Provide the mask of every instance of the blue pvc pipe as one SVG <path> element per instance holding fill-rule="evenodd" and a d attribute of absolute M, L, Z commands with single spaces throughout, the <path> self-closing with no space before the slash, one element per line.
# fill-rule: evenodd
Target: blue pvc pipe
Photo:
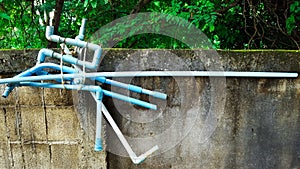
<path fill-rule="evenodd" d="M 90 76 L 90 79 L 98 81 L 102 83 L 109 84 L 113 86 L 114 86 L 126 89 L 130 91 L 131 91 L 142 94 L 147 94 L 154 97 L 166 100 L 167 96 L 166 94 L 154 91 L 149 91 L 151 90 L 141 88 L 141 87 L 129 84 L 127 84 L 120 82 L 109 79 L 103 76 L 99 76 L 95 78 L 91 78 Z M 82 73 L 82 70 L 76 66 L 75 67 L 76 71 L 79 71 L 77 72 Z"/>
<path fill-rule="evenodd" d="M 102 143 L 101 133 L 102 129 L 102 104 L 103 94 L 101 90 L 100 92 L 96 92 L 96 100 L 97 98 L 96 102 L 97 106 L 96 117 L 96 126 L 95 143 L 95 148 L 94 146 L 95 151 L 101 151 L 103 150 Z"/>
<path fill-rule="evenodd" d="M 45 73 L 46 72 L 41 70 L 45 68 L 50 68 L 58 70 L 61 70 L 61 67 L 59 65 L 52 63 L 43 63 L 41 64 L 35 65 L 35 66 L 23 72 L 18 75 L 17 75 L 12 78 L 8 78 L 8 79 L 12 79 L 17 80 L 20 78 L 28 76 L 30 76 L 35 73 L 38 72 L 45 74 Z M 6 98 L 11 92 L 14 88 L 16 86 L 12 84 L 8 84 L 5 89 L 2 95 L 2 97 Z M 75 70 L 71 68 L 66 66 L 62 66 L 63 73 L 64 72 L 71 73 L 75 73 Z M 14 81 L 16 82 L 6 82 L 9 83 L 18 83 L 18 81 Z M 48 75 L 41 75 L 44 76 L 50 76 Z M 5 79 L 1 79 L 4 80 L 5 82 Z M 60 79 L 55 79 L 58 80 Z M 47 80 L 46 78 L 45 80 Z"/>
<path fill-rule="evenodd" d="M 105 95 L 121 100 L 132 103 L 133 104 L 140 105 L 147 108 L 155 110 L 157 110 L 157 106 L 152 104 L 150 104 L 146 102 L 136 99 L 129 97 L 116 93 L 109 91 L 107 91 L 103 90 Z M 148 104 L 145 104 L 146 103 Z"/>
<path fill-rule="evenodd" d="M 138 93 L 147 94 L 154 97 L 162 99 L 166 99 L 167 95 L 163 93 L 148 90 L 134 85 L 128 84 L 123 83 L 108 79 L 102 76 L 96 77 L 97 73 L 93 73 L 91 74 L 86 74 L 85 77 L 94 80 L 104 83 L 123 88 Z M 63 76 L 63 79 L 67 81 L 71 79 L 78 78 L 82 78 L 83 76 L 82 75 L 74 74 L 65 74 L 63 75 L 45 75 L 37 76 L 23 77 L 23 76 L 16 78 L 17 77 L 12 78 L 0 79 L 0 84 L 7 83 L 17 83 L 27 81 L 34 81 L 49 80 L 53 80 L 60 81 Z M 77 72 L 77 70 L 68 67 L 68 72 L 71 73 Z M 54 67 L 52 66 L 56 65 L 55 69 L 60 70 L 60 66 L 52 63 L 51 64 L 53 69 Z"/>
<path fill-rule="evenodd" d="M 90 49 L 94 51 L 94 56 L 92 62 L 83 61 L 79 60 L 78 59 L 76 63 L 72 63 L 76 60 L 69 57 L 64 60 L 64 61 L 70 63 L 82 66 L 84 65 L 86 68 L 91 69 L 95 69 L 99 66 L 102 53 L 102 49 L 99 45 L 93 44 L 88 43 L 79 39 L 80 38 L 74 39 L 61 37 L 57 35 L 53 35 L 54 27 L 52 26 L 47 26 L 46 29 L 46 38 L 50 41 L 61 43 L 63 42 L 64 43 L 75 46 L 79 46 L 78 47 Z M 56 54 L 53 54 L 58 56 L 56 57 L 63 57 Z"/>
<path fill-rule="evenodd" d="M 64 89 L 73 90 L 81 90 L 93 92 L 98 92 L 102 91 L 104 95 L 121 100 L 127 102 L 141 106 L 147 108 L 155 110 L 157 110 L 157 106 L 153 104 L 143 101 L 133 98 L 116 93 L 110 91 L 104 90 L 99 86 L 85 85 L 79 85 L 61 84 L 44 83 L 34 82 L 21 82 L 20 81 L 19 86 L 30 86 L 35 87 L 54 88 Z"/>
<path fill-rule="evenodd" d="M 38 65 L 39 63 L 43 63 L 45 60 L 46 56 L 53 56 L 51 55 L 55 52 L 53 51 L 52 50 L 43 48 L 43 49 L 40 50 L 38 54 L 37 61 Z"/>
<path fill-rule="evenodd" d="M 127 84 L 116 81 L 108 79 L 106 79 L 105 83 L 115 86 L 122 88 L 127 89 L 134 92 L 143 94 L 147 94 L 154 97 L 162 99 L 166 99 L 167 97 L 167 95 L 166 94 L 154 91 L 149 91 L 151 90 L 144 89 L 141 87 L 129 84 Z M 96 79 L 98 79 L 97 77 Z"/>
<path fill-rule="evenodd" d="M 37 59 L 37 64 L 43 63 L 44 62 L 46 57 L 50 57 L 58 59 L 62 59 L 65 62 L 76 65 L 77 63 L 78 65 L 78 59 L 73 57 L 72 55 L 63 55 L 59 53 L 53 51 L 49 49 L 41 49 L 39 52 Z"/>

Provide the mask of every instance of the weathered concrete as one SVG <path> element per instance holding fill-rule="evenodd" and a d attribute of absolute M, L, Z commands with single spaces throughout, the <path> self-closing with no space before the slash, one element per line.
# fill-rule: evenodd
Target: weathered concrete
<path fill-rule="evenodd" d="M 24 87 L 15 89 L 7 99 L 0 98 L 0 105 L 1 109 L 0 118 L 0 168 L 54 168 L 106 168 L 106 164 L 105 160 L 106 156 L 105 152 L 93 152 L 93 140 L 86 140 L 85 133 L 81 128 L 76 111 L 74 109 L 71 91 L 48 89 L 43 89 Z M 0 91 L 4 89 L 4 85 L 0 85 Z M 92 114 L 95 112 L 89 112 Z"/>
<path fill-rule="evenodd" d="M 161 149 L 153 157 L 148 159 L 142 165 L 134 165 L 128 158 L 115 155 L 117 149 L 120 155 L 127 156 L 108 128 L 108 151 L 113 152 L 108 154 L 108 160 L 109 168 L 163 168 L 204 168 L 279 168 L 300 168 L 300 134 L 299 130 L 300 124 L 299 79 L 231 78 L 226 79 L 225 93 L 214 93 L 210 91 L 218 86 L 211 87 L 216 79 L 199 77 L 194 79 L 180 78 L 175 79 L 169 78 L 150 78 L 132 79 L 136 84 L 150 88 L 163 91 L 168 94 L 168 101 L 160 104 L 161 108 L 155 113 L 160 114 L 152 122 L 142 123 L 135 123 L 136 116 L 141 117 L 152 112 L 139 109 L 136 110 L 114 100 L 115 108 L 111 107 L 112 112 L 126 135 L 132 138 L 139 138 L 141 142 L 131 139 L 135 150 L 139 155 L 154 144 L 159 145 Z M 237 71 L 285 71 L 300 72 L 300 56 L 298 52 L 267 51 L 246 52 L 242 51 L 238 52 L 220 51 L 217 57 L 211 57 L 214 51 L 195 51 L 201 54 L 196 56 L 192 51 L 168 51 L 164 54 L 159 51 L 151 52 L 145 51 L 112 51 L 108 54 L 109 59 L 103 59 L 103 69 L 111 71 L 118 70 L 146 70 L 150 68 L 160 70 L 165 66 L 170 70 L 205 70 L 210 68 L 209 62 L 222 64 L 224 70 Z M 198 114 L 193 127 L 184 138 L 182 130 L 188 126 L 189 114 Z M 220 108 L 215 108 L 215 115 L 211 117 L 206 114 L 216 106 L 220 106 L 224 103 L 224 111 Z M 177 132 L 169 134 L 165 132 L 170 128 L 175 128 Z M 210 61 L 204 62 L 202 57 L 212 58 Z M 168 136 L 165 137 L 155 137 L 161 133 Z M 217 98 L 226 96 L 225 102 Z M 146 139 L 151 136 L 153 144 Z M 214 132 L 208 131 L 216 125 Z M 198 86 L 198 93 L 195 93 L 195 86 Z M 206 124 L 205 118 L 211 118 Z M 211 133 L 211 137 L 202 133 Z M 176 123 L 177 116 L 181 121 Z M 159 61 L 152 61 L 153 57 Z M 183 82 L 187 86 L 180 86 Z M 170 58 L 168 55 L 176 55 Z M 139 58 L 135 55 L 144 56 Z M 221 80 L 220 85 L 225 82 Z M 181 141 L 178 137 L 183 137 Z"/>
<path fill-rule="evenodd" d="M 130 93 L 131 96 L 145 99 L 157 104 L 159 109 L 155 111 L 150 111 L 115 100 L 106 99 L 105 103 L 132 145 L 134 150 L 138 155 L 155 144 L 159 144 L 160 150 L 140 165 L 133 165 L 107 124 L 106 135 L 108 158 L 108 168 L 188 168 L 279 168 L 300 168 L 300 79 L 232 78 L 190 78 L 154 77 L 150 78 L 118 79 L 167 93 L 168 97 L 167 101 L 162 101 Z M 95 115 L 90 112 L 95 112 L 92 99 L 87 95 L 81 92 L 74 100 L 76 105 L 81 105 L 77 114 L 73 110 L 73 100 L 64 98 L 72 98 L 70 92 L 50 89 L 19 88 L 7 99 L 1 99 L 0 136 L 0 167 L 8 168 L 106 168 L 105 154 L 93 153 L 94 119 Z M 300 52 L 271 51 L 218 51 L 219 56 L 213 51 L 167 50 L 163 51 L 157 50 L 112 50 L 107 53 L 100 69 L 105 71 L 126 70 L 204 70 L 221 69 L 235 71 L 287 71 L 300 72 Z M 1 76 L 9 76 L 34 65 L 32 57 L 37 55 L 37 51 L 16 51 L 11 60 L 7 58 L 11 51 L 0 51 L 0 59 L 3 66 L 0 72 Z M 19 61 L 28 63 L 23 65 L 14 63 Z M 17 56 L 26 53 L 22 59 Z M 126 94 L 125 90 L 117 90 Z M 116 87 L 110 89 L 116 91 Z"/>

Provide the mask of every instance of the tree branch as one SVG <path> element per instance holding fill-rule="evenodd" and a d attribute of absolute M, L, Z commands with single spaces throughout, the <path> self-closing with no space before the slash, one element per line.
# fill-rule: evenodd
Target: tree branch
<path fill-rule="evenodd" d="M 134 9 L 129 13 L 132 14 L 137 13 L 148 4 L 153 0 L 139 0 L 139 2 L 135 5 Z"/>
<path fill-rule="evenodd" d="M 54 34 L 58 34 L 58 28 L 60 24 L 60 20 L 61 16 L 64 3 L 64 0 L 56 0 L 55 10 L 54 15 L 53 23 L 54 29 Z M 50 42 L 48 43 L 48 47 L 56 47 L 56 43 Z"/>
<path fill-rule="evenodd" d="M 214 11 L 222 15 L 223 14 L 227 12 L 227 11 L 233 7 L 237 6 L 241 0 L 236 0 L 236 1 L 226 7 L 222 9 Z"/>

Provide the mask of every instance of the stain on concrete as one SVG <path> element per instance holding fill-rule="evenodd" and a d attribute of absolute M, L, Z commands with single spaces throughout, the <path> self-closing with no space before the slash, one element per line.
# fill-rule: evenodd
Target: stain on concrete
<path fill-rule="evenodd" d="M 230 78 L 224 79 L 199 77 L 195 78 L 152 77 L 129 79 L 129 83 L 140 85 L 146 88 L 158 90 L 168 94 L 168 99 L 164 102 L 147 97 L 143 98 L 158 105 L 158 111 L 148 111 L 106 97 L 104 101 L 119 126 L 128 138 L 151 138 L 142 143 L 133 139 L 129 139 L 138 155 L 143 152 L 154 142 L 160 144 L 161 149 L 143 163 L 139 165 L 134 165 L 129 158 L 108 124 L 104 123 L 106 125 L 104 135 L 108 144 L 106 148 L 108 155 L 104 152 L 98 153 L 93 151 L 95 125 L 95 108 L 92 103 L 93 99 L 84 93 L 74 94 L 70 91 L 30 88 L 20 88 L 16 90 L 6 99 L 0 98 L 0 168 L 96 168 L 127 169 L 142 168 L 161 169 L 170 168 L 174 169 L 205 168 L 254 168 L 300 168 L 300 82 L 299 78 L 292 79 L 262 78 Z M 210 57 L 216 51 L 166 50 L 105 50 L 106 55 L 99 69 L 100 71 L 131 70 L 209 70 L 213 68 L 217 70 L 238 71 L 263 71 L 300 72 L 300 59 L 299 52 L 270 51 L 217 51 L 218 56 Z M 34 65 L 38 50 L 0 51 L 0 71 L 1 77 L 9 77 L 22 71 Z M 138 98 L 142 96 L 129 92 L 130 96 Z M 167 137 L 161 140 L 157 136 L 162 133 Z M 108 89 L 117 90 L 108 86 L 103 86 Z M 188 127 L 189 123 L 193 123 L 192 129 Z M 140 120 L 153 119 L 149 121 L 140 122 Z M 176 128 L 167 132 L 169 128 Z M 114 153 L 117 149 L 119 154 Z"/>

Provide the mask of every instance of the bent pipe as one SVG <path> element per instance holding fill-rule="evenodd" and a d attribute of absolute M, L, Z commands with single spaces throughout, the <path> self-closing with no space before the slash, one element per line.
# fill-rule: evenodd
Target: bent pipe
<path fill-rule="evenodd" d="M 84 66 L 80 64 L 82 64 L 82 62 L 78 62 L 80 61 L 76 58 L 75 58 L 71 55 L 65 55 L 55 52 L 54 51 L 49 49 L 44 48 L 40 50 L 38 54 L 37 60 L 37 64 L 43 63 L 45 61 L 46 57 L 49 57 L 58 59 L 62 59 L 62 61 L 72 64 L 77 65 Z"/>
<path fill-rule="evenodd" d="M 95 54 L 97 55 L 96 58 L 97 59 L 93 59 L 93 63 L 87 62 L 82 61 L 76 58 L 71 55 L 64 55 L 53 51 L 49 49 L 44 48 L 39 51 L 37 59 L 37 64 L 43 63 L 44 62 L 46 57 L 49 57 L 59 59 L 59 60 L 62 59 L 62 61 L 72 64 L 80 66 L 84 66 L 89 69 L 96 69 L 100 62 L 101 51 L 96 51 Z M 98 60 L 97 58 L 98 56 Z"/>
<path fill-rule="evenodd" d="M 43 63 L 37 65 L 26 71 L 12 78 L 0 79 L 0 84 L 11 83 L 18 83 L 26 81 L 31 81 L 52 80 L 60 81 L 62 78 L 67 81 L 71 79 L 78 78 L 82 78 L 83 76 L 77 74 L 72 74 L 79 72 L 76 69 L 65 66 L 63 66 L 63 70 L 64 72 L 73 73 L 71 74 L 65 74 L 61 75 L 61 74 L 56 75 L 46 74 L 48 72 L 42 72 L 41 73 L 41 69 L 46 68 L 52 68 L 58 70 L 60 70 L 61 66 L 53 63 Z M 167 95 L 163 93 L 155 91 L 148 90 L 141 87 L 129 84 L 127 84 L 108 79 L 106 77 L 102 76 L 95 76 L 98 74 L 92 73 L 88 73 L 84 75 L 84 76 L 92 80 L 95 80 L 101 83 L 103 83 L 122 88 L 138 93 L 142 94 L 146 94 L 150 96 L 165 100 L 167 97 Z M 8 86 L 6 91 L 6 88 L 5 90 L 5 94 L 2 95 L 2 97 L 7 97 L 14 87 L 12 86 Z M 38 72 L 43 75 L 37 76 L 30 76 L 35 73 Z M 29 71 L 30 73 L 27 72 Z"/>
<path fill-rule="evenodd" d="M 92 74 L 86 74 L 85 77 L 90 79 L 93 80 L 99 81 L 99 82 L 108 84 L 126 89 L 138 93 L 147 94 L 147 95 L 161 99 L 166 99 L 167 97 L 167 95 L 163 93 L 142 88 L 134 85 L 128 84 L 126 84 L 108 79 L 102 76 L 97 77 L 89 76 L 87 76 Z M 84 76 L 77 74 L 66 74 L 60 75 L 62 74 L 54 75 L 49 74 L 47 75 L 33 76 L 21 77 L 17 77 L 2 79 L 0 79 L 0 84 L 12 83 L 16 83 L 32 81 L 52 80 L 54 80 L 58 81 L 62 79 L 67 80 L 78 78 L 82 78 Z M 6 97 L 8 96 L 7 94 Z"/>
<path fill-rule="evenodd" d="M 19 79 L 23 77 L 31 76 L 33 74 L 38 72 L 38 74 L 43 74 L 42 76 L 49 76 L 44 74 L 47 72 L 41 70 L 45 68 L 50 68 L 58 70 L 61 70 L 61 66 L 53 63 L 42 63 L 44 64 L 39 64 L 17 75 L 12 78 L 7 78 L 10 79 L 16 80 L 15 82 L 6 82 L 4 81 L 8 79 L 1 79 L 6 83 L 8 83 L 8 87 L 7 85 L 2 95 L 2 97 L 6 98 L 11 92 L 15 87 L 15 84 L 10 84 L 13 83 L 18 83 L 22 81 L 17 80 Z M 76 73 L 73 71 L 75 71 L 74 69 L 66 66 L 62 66 L 62 70 L 63 72 L 72 73 Z M 47 80 L 46 78 L 45 80 Z M 58 78 L 57 80 L 59 80 Z"/>
<path fill-rule="evenodd" d="M 61 89 L 76 90 L 80 90 L 94 92 L 103 92 L 104 95 L 121 100 L 127 102 L 137 105 L 147 108 L 155 110 L 157 110 L 157 106 L 153 104 L 143 101 L 130 97 L 122 95 L 117 93 L 102 89 L 100 86 L 84 85 L 79 85 L 61 84 L 46 83 L 34 82 L 21 82 L 17 85 L 20 86 L 30 86 L 34 87 L 53 88 Z"/>
<path fill-rule="evenodd" d="M 134 164 L 139 164 L 143 162 L 148 156 L 157 150 L 158 150 L 159 147 L 157 145 L 153 147 L 144 153 L 142 155 L 138 156 L 134 153 L 130 145 L 127 141 L 126 139 L 117 125 L 108 111 L 103 103 L 101 101 L 102 107 L 102 111 L 107 120 L 115 132 L 120 141 L 123 145 L 125 149 L 129 155 L 131 159 Z M 95 94 L 92 93 L 92 95 L 95 99 Z M 99 102 L 96 98 L 95 100 Z"/>
<path fill-rule="evenodd" d="M 68 62 L 68 60 L 72 61 L 68 63 L 70 63 L 82 66 L 84 66 L 89 69 L 97 69 L 98 65 L 100 64 L 100 60 L 102 53 L 102 48 L 98 45 L 90 43 L 80 40 L 80 38 L 74 39 L 61 37 L 57 35 L 53 35 L 54 27 L 52 26 L 47 26 L 46 31 L 46 38 L 50 41 L 61 43 L 65 43 L 71 45 L 83 48 L 86 48 L 94 51 L 94 56 L 92 62 L 84 61 L 79 60 L 75 58 L 71 55 L 62 55 L 58 53 L 52 53 L 53 56 L 59 58 L 63 57 L 63 56 L 67 58 L 67 59 L 63 60 L 67 62 Z"/>

